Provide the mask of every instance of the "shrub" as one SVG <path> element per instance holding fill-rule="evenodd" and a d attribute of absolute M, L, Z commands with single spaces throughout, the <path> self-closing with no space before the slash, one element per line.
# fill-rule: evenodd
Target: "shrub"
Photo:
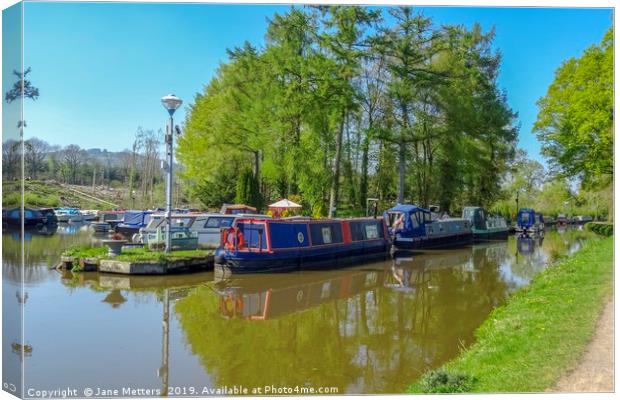
<path fill-rule="evenodd" d="M 461 393 L 470 391 L 472 386 L 475 382 L 475 378 L 469 375 L 463 373 L 444 370 L 443 369 L 430 371 L 423 375 L 421 379 L 421 391 L 425 393 Z"/>
<path fill-rule="evenodd" d="M 613 224 L 608 222 L 590 222 L 585 225 L 586 229 L 593 232 L 603 236 L 609 236 L 613 235 Z"/>

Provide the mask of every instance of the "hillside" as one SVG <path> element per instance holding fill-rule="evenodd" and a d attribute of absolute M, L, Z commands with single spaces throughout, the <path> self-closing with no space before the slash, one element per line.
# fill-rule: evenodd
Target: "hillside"
<path fill-rule="evenodd" d="M 63 184 L 51 180 L 46 181 L 25 181 L 25 202 L 27 207 L 58 207 L 63 206 L 76 207 L 86 209 L 98 209 L 123 208 L 123 198 L 126 198 L 126 194 L 122 190 L 103 187 L 96 187 L 94 193 L 92 187 L 84 186 Z M 15 181 L 3 181 L 2 202 L 3 208 L 14 207 L 18 206 L 20 202 L 19 187 L 19 182 Z"/>

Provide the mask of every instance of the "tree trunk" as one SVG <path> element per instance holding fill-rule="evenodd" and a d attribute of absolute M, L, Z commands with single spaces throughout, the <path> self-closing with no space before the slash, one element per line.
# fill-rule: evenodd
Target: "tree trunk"
<path fill-rule="evenodd" d="M 257 151 L 253 151 L 254 157 L 254 169 L 253 167 L 254 176 L 256 180 L 259 184 L 260 186 L 260 150 L 255 150 Z"/>
<path fill-rule="evenodd" d="M 330 191 L 330 197 L 328 215 L 329 218 L 334 218 L 336 215 L 336 209 L 338 201 L 339 184 L 340 172 L 340 163 L 342 148 L 342 143 L 344 126 L 345 118 L 345 111 L 343 108 L 341 119 L 340 127 L 337 135 L 336 142 L 336 151 L 334 165 L 334 173 Z"/>
<path fill-rule="evenodd" d="M 399 145 L 399 171 L 398 192 L 398 196 L 397 203 L 402 204 L 404 203 L 405 180 L 406 174 L 406 144 L 404 140 L 401 140 L 398 145 Z"/>
<path fill-rule="evenodd" d="M 369 146 L 369 138 L 365 137 L 363 144 L 362 153 L 361 167 L 360 186 L 359 199 L 359 203 L 360 207 L 365 208 L 366 206 L 366 199 L 368 195 L 368 178 Z"/>

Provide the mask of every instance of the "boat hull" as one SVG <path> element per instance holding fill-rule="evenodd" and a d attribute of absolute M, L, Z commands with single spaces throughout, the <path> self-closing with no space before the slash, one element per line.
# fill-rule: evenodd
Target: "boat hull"
<path fill-rule="evenodd" d="M 469 232 L 461 234 L 448 236 L 432 237 L 402 238 L 395 238 L 393 242 L 395 250 L 411 250 L 426 249 L 452 247 L 472 244 L 474 236 Z"/>
<path fill-rule="evenodd" d="M 130 238 L 135 234 L 139 232 L 140 228 L 141 227 L 133 226 L 128 226 L 121 224 L 119 224 L 114 228 L 116 232 L 121 234 L 126 237 Z"/>
<path fill-rule="evenodd" d="M 474 241 L 478 242 L 483 241 L 500 240 L 504 240 L 508 238 L 509 234 L 509 229 L 503 230 L 473 230 L 473 237 Z"/>
<path fill-rule="evenodd" d="M 229 252 L 220 248 L 215 252 L 215 268 L 217 272 L 224 275 L 228 274 L 274 272 L 287 272 L 299 270 L 335 269 L 389 258 L 389 245 L 387 241 L 380 241 L 374 244 L 365 243 L 354 245 L 347 245 L 321 249 L 315 249 L 271 252 Z"/>

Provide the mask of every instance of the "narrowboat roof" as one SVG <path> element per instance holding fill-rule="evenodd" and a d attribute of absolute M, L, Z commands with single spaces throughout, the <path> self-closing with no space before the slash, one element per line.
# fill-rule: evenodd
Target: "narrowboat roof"
<path fill-rule="evenodd" d="M 413 212 L 418 210 L 428 212 L 430 212 L 430 210 L 420 207 L 416 205 L 406 204 L 397 204 L 396 206 L 391 208 L 386 211 L 389 212 L 395 212 L 393 211 L 400 212 Z"/>

